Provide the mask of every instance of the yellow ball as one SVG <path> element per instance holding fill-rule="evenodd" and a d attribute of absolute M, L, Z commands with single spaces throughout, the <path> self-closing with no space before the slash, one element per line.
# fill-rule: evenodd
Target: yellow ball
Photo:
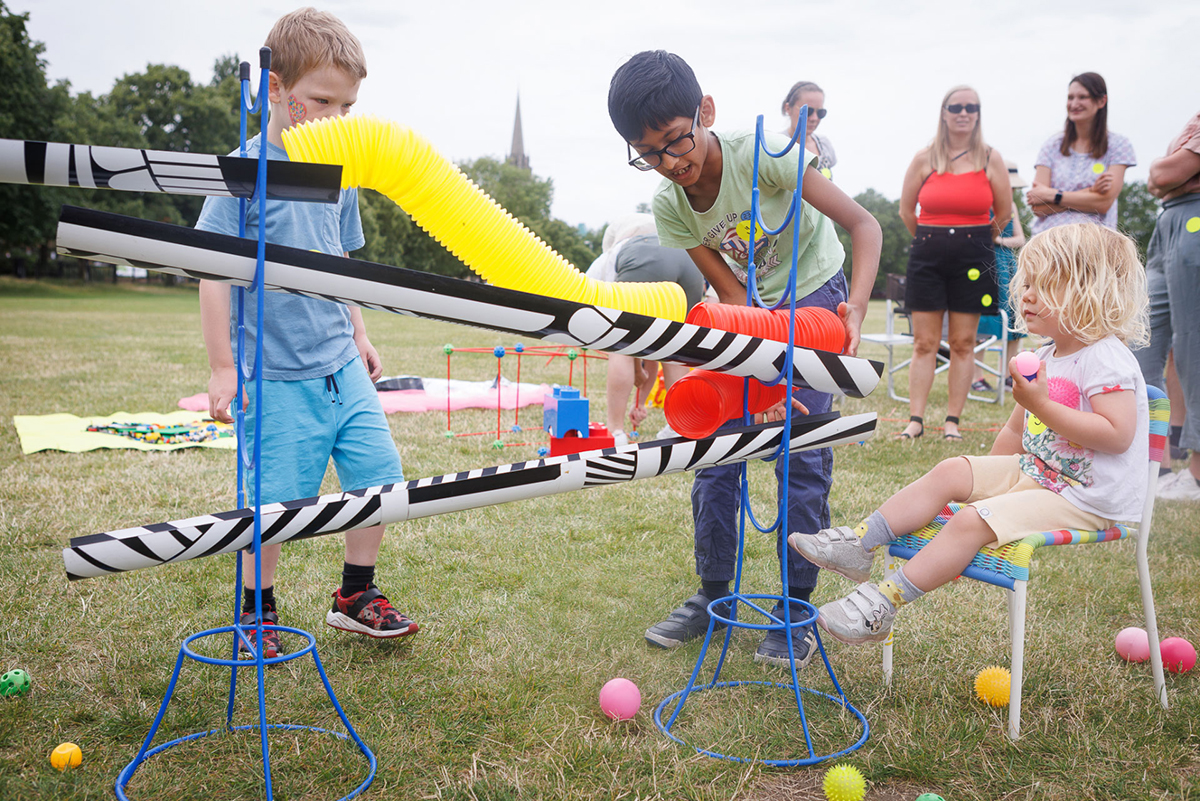
<path fill-rule="evenodd" d="M 975 680 L 975 690 L 977 697 L 983 702 L 996 708 L 1008 706 L 1010 698 L 1010 684 L 1011 678 L 1009 670 L 1003 667 L 991 666 L 980 671 Z"/>
<path fill-rule="evenodd" d="M 866 790 L 866 782 L 861 772 L 855 766 L 844 764 L 839 764 L 830 769 L 826 774 L 823 781 L 823 790 L 828 801 L 860 801 L 864 798 Z"/>
<path fill-rule="evenodd" d="M 82 758 L 82 754 L 80 749 L 75 743 L 65 742 L 57 746 L 53 751 L 50 758 L 52 766 L 58 770 L 63 771 L 70 767 L 75 767 L 81 764 Z"/>

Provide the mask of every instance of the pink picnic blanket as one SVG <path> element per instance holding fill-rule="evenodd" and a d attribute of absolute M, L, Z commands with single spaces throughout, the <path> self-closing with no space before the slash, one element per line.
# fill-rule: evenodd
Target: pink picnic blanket
<path fill-rule="evenodd" d="M 419 380 L 422 388 L 377 392 L 384 413 L 409 412 L 446 411 L 448 401 L 451 411 L 469 408 L 495 409 L 497 405 L 497 391 L 494 380 L 477 382 L 470 381 L 424 378 Z M 518 399 L 521 407 L 542 404 L 544 395 L 552 391 L 547 384 L 511 383 L 506 379 L 501 382 L 499 393 L 500 408 L 517 409 Z M 179 400 L 178 405 L 184 410 L 208 412 L 208 396 L 202 392 Z"/>

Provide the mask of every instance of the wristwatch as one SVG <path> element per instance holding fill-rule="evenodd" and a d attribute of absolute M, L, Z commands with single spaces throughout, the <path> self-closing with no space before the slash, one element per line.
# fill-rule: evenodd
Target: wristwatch
<path fill-rule="evenodd" d="M 1060 205 L 1063 197 L 1063 191 L 1057 191 L 1053 201 L 1054 205 Z"/>

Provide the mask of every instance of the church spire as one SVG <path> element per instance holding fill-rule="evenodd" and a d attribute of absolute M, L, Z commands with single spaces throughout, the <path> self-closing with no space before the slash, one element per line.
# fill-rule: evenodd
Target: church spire
<path fill-rule="evenodd" d="M 521 119 L 519 95 L 518 93 L 511 149 L 506 160 L 510 164 L 526 170 L 530 169 L 529 159 L 524 150 L 523 136 Z"/>

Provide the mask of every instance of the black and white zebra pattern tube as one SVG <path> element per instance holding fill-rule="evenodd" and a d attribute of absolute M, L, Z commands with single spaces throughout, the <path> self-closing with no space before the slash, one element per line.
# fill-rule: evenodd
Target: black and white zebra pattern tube
<path fill-rule="evenodd" d="M 201 154 L 22 140 L 0 139 L 0 182 L 7 183 L 193 195 L 211 195 L 249 198 L 253 194 L 257 178 L 257 159 Z M 273 199 L 332 203 L 338 201 L 342 166 L 273 160 L 267 164 L 267 197 Z"/>
<path fill-rule="evenodd" d="M 501 465 L 362 490 L 262 506 L 262 543 L 274 544 L 376 525 L 396 522 L 771 456 L 781 442 L 782 422 L 724 429 L 700 441 L 675 438 L 545 459 Z M 246 549 L 253 539 L 254 510 L 243 509 L 73 538 L 63 553 L 67 576 L 74 580 L 134 570 Z M 844 417 L 832 413 L 800 418 L 792 423 L 789 450 L 808 450 L 864 440 L 873 436 L 877 417 L 872 413 Z"/>
<path fill-rule="evenodd" d="M 738 334 L 358 260 L 267 244 L 264 282 L 268 290 L 290 292 L 368 308 L 430 318 L 539 338 L 557 343 L 658 361 L 671 362 L 772 382 L 785 368 L 786 344 Z M 252 282 L 256 263 L 256 243 L 248 240 L 120 215 L 65 206 L 58 226 L 57 245 L 60 254 L 247 286 Z M 793 356 L 793 383 L 829 393 L 863 398 L 877 386 L 884 365 L 870 360 L 796 347 Z"/>

